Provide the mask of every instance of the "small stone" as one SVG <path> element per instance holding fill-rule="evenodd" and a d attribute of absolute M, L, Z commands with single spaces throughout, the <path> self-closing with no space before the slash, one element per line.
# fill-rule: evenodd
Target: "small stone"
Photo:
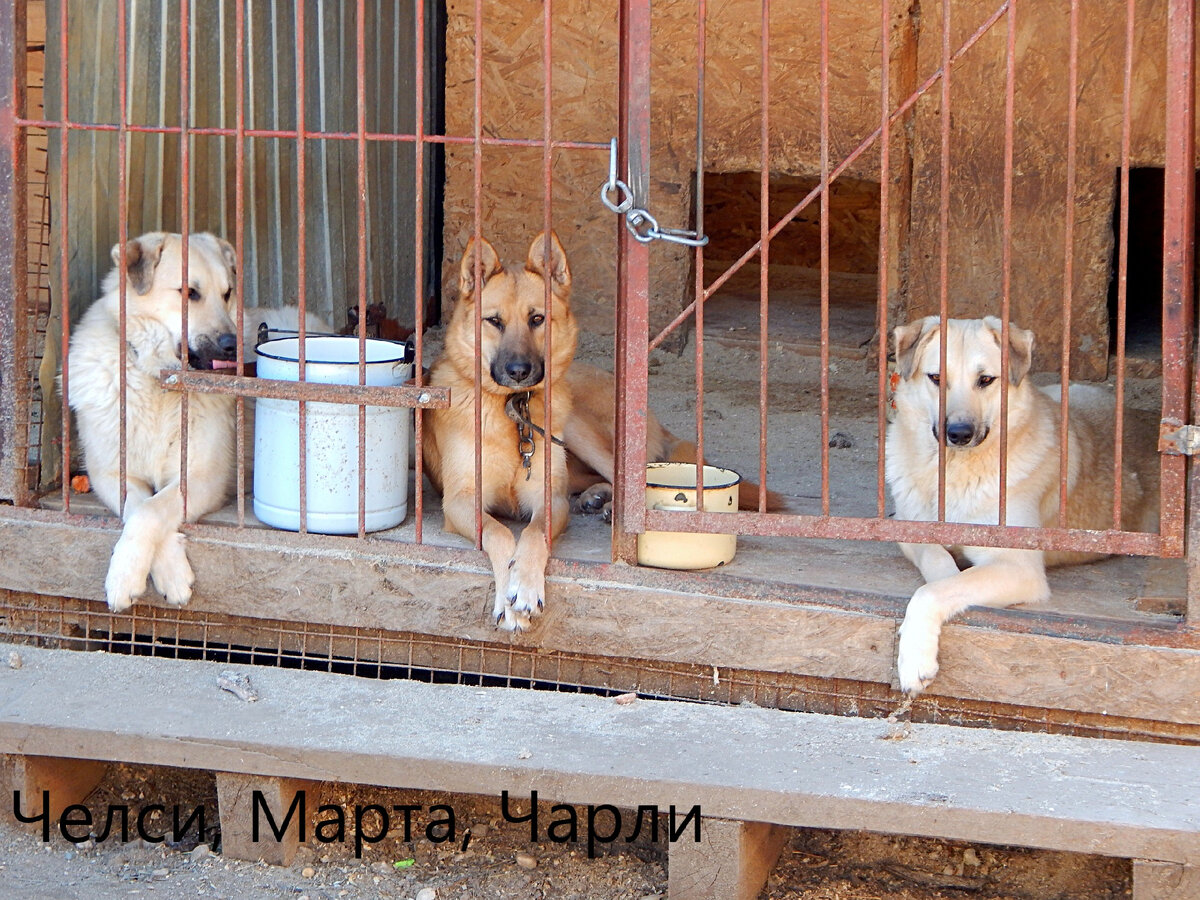
<path fill-rule="evenodd" d="M 630 705 L 636 702 L 638 698 L 637 692 L 630 692 L 618 695 L 614 698 L 614 702 L 619 705 Z"/>
<path fill-rule="evenodd" d="M 12 669 L 20 669 L 23 665 L 23 660 L 21 656 L 18 652 L 14 651 L 9 654 L 8 661 L 8 666 Z"/>
<path fill-rule="evenodd" d="M 303 868 L 301 872 L 301 876 L 305 878 L 313 878 L 315 875 L 315 869 L 310 866 Z"/>
<path fill-rule="evenodd" d="M 980 865 L 981 861 L 976 852 L 973 848 L 967 848 L 963 853 L 962 861 L 964 865 L 976 867 Z"/>
<path fill-rule="evenodd" d="M 155 879 L 166 879 L 170 874 L 170 870 L 167 868 L 154 869 L 151 876 Z"/>
<path fill-rule="evenodd" d="M 67 860 L 71 860 L 75 858 L 76 854 L 74 850 L 67 850 L 64 854 L 64 858 Z"/>
<path fill-rule="evenodd" d="M 517 757 L 518 759 L 523 760 L 531 758 L 532 754 L 528 749 L 522 749 L 518 752 Z"/>
<path fill-rule="evenodd" d="M 537 867 L 538 863 L 536 858 L 526 853 L 517 853 L 515 859 L 518 866 L 527 869 L 533 869 Z"/>
<path fill-rule="evenodd" d="M 189 857 L 192 862 L 198 862 L 211 857 L 213 855 L 208 844 L 200 843 L 190 852 Z"/>
<path fill-rule="evenodd" d="M 485 822 L 481 822 L 473 825 L 470 828 L 473 838 L 480 839 L 485 838 L 489 832 L 489 825 Z"/>
<path fill-rule="evenodd" d="M 828 442 L 828 446 L 835 449 L 848 449 L 854 446 L 852 437 L 844 432 L 838 431 L 831 436 Z"/>
<path fill-rule="evenodd" d="M 427 887 L 421 889 L 416 895 L 415 900 L 436 900 L 437 894 L 436 890 L 433 888 Z"/>
<path fill-rule="evenodd" d="M 944 875 L 951 876 L 955 875 L 955 866 L 951 865 L 948 865 L 943 868 L 942 873 Z"/>

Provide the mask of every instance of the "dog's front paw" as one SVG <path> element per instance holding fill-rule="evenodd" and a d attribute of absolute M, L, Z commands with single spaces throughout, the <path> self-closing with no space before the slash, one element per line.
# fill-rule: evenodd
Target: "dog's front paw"
<path fill-rule="evenodd" d="M 114 548 L 105 582 L 105 590 L 108 607 L 113 612 L 120 613 L 130 608 L 135 598 L 140 596 L 146 591 L 146 581 L 149 567 L 138 547 L 123 537 Z"/>
<path fill-rule="evenodd" d="M 914 616 L 911 608 L 899 630 L 897 662 L 898 677 L 901 689 L 907 694 L 914 696 L 922 692 L 935 678 L 939 669 L 938 654 L 940 626 L 920 616 Z"/>
<path fill-rule="evenodd" d="M 160 547 L 151 568 L 151 576 L 156 589 L 163 594 L 168 604 L 175 606 L 184 606 L 190 600 L 195 577 L 185 552 L 185 536 L 177 532 L 166 539 Z"/>
<path fill-rule="evenodd" d="M 510 606 L 516 613 L 528 616 L 537 615 L 544 608 L 545 576 L 543 565 L 536 561 L 517 560 L 514 564 L 510 574 L 506 598 Z"/>
<path fill-rule="evenodd" d="M 602 482 L 591 486 L 572 499 L 572 508 L 574 512 L 590 515 L 601 513 L 610 508 L 613 496 L 613 489 L 611 484 Z"/>
<path fill-rule="evenodd" d="M 493 609 L 493 616 L 497 627 L 503 630 L 518 632 L 526 630 L 530 627 L 530 620 L 528 614 L 514 609 L 506 597 L 497 592 Z"/>

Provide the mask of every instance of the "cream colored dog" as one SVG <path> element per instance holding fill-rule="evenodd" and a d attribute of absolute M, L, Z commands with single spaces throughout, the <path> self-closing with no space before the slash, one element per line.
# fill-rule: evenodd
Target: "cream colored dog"
<path fill-rule="evenodd" d="M 940 318 L 931 316 L 895 329 L 895 353 L 900 380 L 894 396 L 896 415 L 886 438 L 886 476 L 894 499 L 897 519 L 935 521 L 938 513 L 939 442 L 946 442 L 945 520 L 953 523 L 998 524 L 1001 321 L 994 317 L 975 320 L 947 320 L 946 366 L 940 365 Z M 939 635 L 944 622 L 971 605 L 1001 607 L 1049 598 L 1045 566 L 1084 562 L 1100 558 L 1094 554 L 979 547 L 947 548 L 939 544 L 900 544 L 902 551 L 919 569 L 926 582 L 910 599 L 900 630 L 897 667 L 901 689 L 916 695 L 937 675 Z M 1028 379 L 1034 333 L 1011 324 L 1009 334 L 1006 525 L 1052 526 L 1058 523 L 1060 436 L 1060 387 L 1037 388 Z M 1067 523 L 1072 528 L 1101 529 L 1113 527 L 1113 398 L 1103 387 L 1071 385 L 1067 439 Z M 1138 452 L 1136 441 L 1126 442 L 1122 527 L 1153 531 L 1157 523 L 1156 471 L 1152 455 Z M 939 415 L 939 381 L 946 386 L 945 420 Z M 951 549 L 960 553 L 970 565 L 961 571 Z"/>
<path fill-rule="evenodd" d="M 104 590 L 111 610 L 124 611 L 145 591 L 148 574 L 170 605 L 183 605 L 190 599 L 194 578 L 179 529 L 186 516 L 180 487 L 181 395 L 159 387 L 160 370 L 181 368 L 180 349 L 184 304 L 188 310 L 188 366 L 205 370 L 231 364 L 235 356 L 234 294 L 235 250 L 228 242 L 203 232 L 189 237 L 187 286 L 182 285 L 181 235 L 156 232 L 129 241 L 123 251 L 127 274 L 125 296 L 126 321 L 125 342 L 126 499 L 121 510 L 119 265 L 104 278 L 101 294 L 72 330 L 69 353 L 69 404 L 74 411 L 91 487 L 110 509 L 122 515 L 124 528 L 111 557 Z M 229 493 L 235 468 L 235 401 L 233 396 L 195 393 L 189 397 L 186 521 L 193 521 L 222 507 Z M 293 310 L 245 310 L 246 352 L 251 355 L 258 323 L 295 328 L 298 318 Z M 309 331 L 329 330 L 317 317 L 308 317 Z M 121 261 L 122 249 L 118 244 L 112 251 L 114 263 Z"/>

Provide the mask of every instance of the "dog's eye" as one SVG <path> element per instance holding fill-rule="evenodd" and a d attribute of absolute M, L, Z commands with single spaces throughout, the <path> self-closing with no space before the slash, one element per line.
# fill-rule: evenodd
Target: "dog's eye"
<path fill-rule="evenodd" d="M 502 332 L 505 326 L 502 318 L 498 316 L 490 316 L 483 320 Z"/>
<path fill-rule="evenodd" d="M 935 385 L 940 385 L 940 373 L 927 373 L 928 379 Z"/>
<path fill-rule="evenodd" d="M 188 299 L 193 302 L 201 301 L 201 295 L 198 289 L 194 287 L 190 287 L 188 291 Z"/>
<path fill-rule="evenodd" d="M 985 388 L 996 382 L 996 376 L 986 375 L 981 375 L 978 380 L 978 386 L 981 388 Z"/>
<path fill-rule="evenodd" d="M 545 320 L 545 316 L 541 314 L 535 314 L 529 317 L 529 323 L 530 327 L 535 328 L 541 326 Z"/>

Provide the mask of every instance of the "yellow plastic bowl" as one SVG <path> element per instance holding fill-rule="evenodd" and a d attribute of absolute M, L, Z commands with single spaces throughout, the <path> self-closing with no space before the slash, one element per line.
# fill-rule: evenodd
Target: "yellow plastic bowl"
<path fill-rule="evenodd" d="M 672 569 L 703 569 L 724 565 L 733 559 L 736 549 L 736 535 L 683 532 L 647 532 L 638 536 L 638 561 L 640 565 Z M 670 511 L 696 511 L 696 465 L 692 463 L 650 463 L 647 468 L 646 503 L 647 509 Z M 737 512 L 740 474 L 729 469 L 705 465 L 704 470 L 704 512 Z"/>

